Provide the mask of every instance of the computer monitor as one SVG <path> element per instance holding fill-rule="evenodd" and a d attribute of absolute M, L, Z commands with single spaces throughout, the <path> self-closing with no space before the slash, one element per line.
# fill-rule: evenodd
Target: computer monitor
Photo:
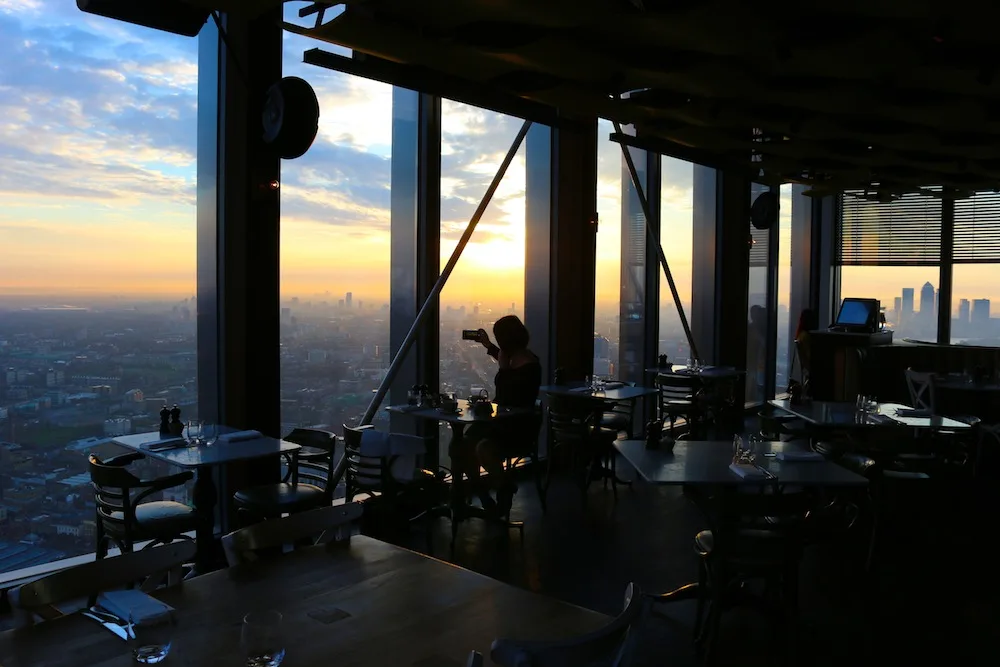
<path fill-rule="evenodd" d="M 860 331 L 876 331 L 878 327 L 878 318 L 880 310 L 879 301 L 875 299 L 859 298 L 844 298 L 834 326 Z"/>

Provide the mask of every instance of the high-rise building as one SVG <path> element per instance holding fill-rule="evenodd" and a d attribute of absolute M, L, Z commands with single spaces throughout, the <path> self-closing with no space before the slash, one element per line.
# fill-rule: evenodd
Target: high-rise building
<path fill-rule="evenodd" d="M 900 323 L 908 322 L 911 321 L 914 311 L 914 288 L 903 288 L 901 298 Z"/>
<path fill-rule="evenodd" d="M 970 301 L 967 299 L 960 299 L 958 313 L 958 321 L 962 323 L 968 323 L 970 320 Z"/>
<path fill-rule="evenodd" d="M 353 294 L 352 292 L 347 292 L 345 296 L 345 303 L 346 307 L 350 308 L 352 306 Z"/>
<path fill-rule="evenodd" d="M 971 318 L 971 324 L 988 324 L 990 319 L 990 299 L 976 299 L 972 301 Z"/>
<path fill-rule="evenodd" d="M 932 320 L 934 316 L 935 291 L 934 287 L 930 282 L 926 282 L 921 289 L 920 296 L 920 315 L 922 320 Z"/>
<path fill-rule="evenodd" d="M 902 305 L 902 301 L 901 297 L 894 297 L 893 304 L 893 322 L 898 325 L 900 322 Z"/>

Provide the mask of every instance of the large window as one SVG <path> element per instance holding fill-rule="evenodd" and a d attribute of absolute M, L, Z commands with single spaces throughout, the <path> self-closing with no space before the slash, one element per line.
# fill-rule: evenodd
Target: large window
<path fill-rule="evenodd" d="M 161 406 L 179 404 L 183 420 L 197 416 L 195 199 L 197 39 L 170 35 L 82 13 L 71 3 L 0 2 L 0 114 L 5 119 L 0 130 L 0 391 L 0 573 L 94 550 L 94 511 L 87 464 L 88 452 L 107 457 L 122 451 L 110 442 L 114 435 L 156 430 Z M 167 472 L 147 459 L 132 466 L 139 477 L 153 476 Z M 189 488 L 171 490 L 169 498 L 188 501 Z"/>
<path fill-rule="evenodd" d="M 390 193 L 392 86 L 301 63 L 301 52 L 316 45 L 307 39 L 286 33 L 283 74 L 304 77 L 316 90 L 321 112 L 317 140 L 303 157 L 281 163 L 281 303 L 280 307 L 282 432 L 301 426 L 321 426 L 339 433 L 342 424 L 358 424 L 389 365 Z M 386 412 L 378 411 L 375 423 L 386 420 Z"/>
<path fill-rule="evenodd" d="M 799 314 L 790 314 L 791 286 L 792 188 L 791 184 L 780 185 L 780 198 L 778 244 L 777 328 L 775 382 L 775 391 L 779 394 L 786 391 L 793 361 L 792 346 L 794 328 Z"/>
<path fill-rule="evenodd" d="M 877 298 L 885 309 L 887 327 L 893 330 L 896 339 L 908 338 L 935 342 L 937 327 L 936 306 L 938 295 L 937 284 L 940 270 L 936 267 L 877 266 L 845 266 L 841 268 L 840 287 L 841 297 Z"/>
<path fill-rule="evenodd" d="M 1000 290 L 996 278 L 1000 265 L 994 264 L 959 264 L 954 266 L 953 273 L 952 323 L 951 342 L 972 345 L 1000 346 L 1000 327 L 994 311 L 1000 310 Z"/>
<path fill-rule="evenodd" d="M 594 349 L 593 374 L 616 376 L 618 371 L 619 315 L 621 292 L 621 242 L 622 150 L 619 144 L 609 140 L 609 136 L 614 130 L 612 122 L 601 119 L 598 123 L 598 190 L 597 194 L 598 226 L 596 243 Z"/>
<path fill-rule="evenodd" d="M 693 210 L 693 164 L 669 157 L 661 157 L 661 244 L 687 318 L 691 322 L 692 296 Z M 659 336 L 658 353 L 667 355 L 671 362 L 684 364 L 692 354 L 663 270 L 659 267 L 660 281 Z"/>
<path fill-rule="evenodd" d="M 461 399 L 485 389 L 493 397 L 496 365 L 481 345 L 462 339 L 462 330 L 484 328 L 493 340 L 492 324 L 501 317 L 511 313 L 523 319 L 525 244 L 525 147 L 521 145 L 440 296 L 440 383 L 442 391 L 456 392 Z M 441 225 L 441 267 L 447 262 L 523 123 L 520 119 L 448 100 L 442 100 Z M 544 345 L 544 341 L 533 341 L 533 345 Z"/>
<path fill-rule="evenodd" d="M 763 403 L 766 399 L 766 375 L 768 371 L 768 346 L 771 298 L 769 298 L 771 286 L 769 264 L 771 231 L 757 229 L 747 222 L 750 259 L 748 274 L 747 353 L 747 372 L 745 401 L 749 404 Z M 753 183 L 751 187 L 750 202 L 754 201 L 758 195 L 768 190 L 768 186 Z"/>

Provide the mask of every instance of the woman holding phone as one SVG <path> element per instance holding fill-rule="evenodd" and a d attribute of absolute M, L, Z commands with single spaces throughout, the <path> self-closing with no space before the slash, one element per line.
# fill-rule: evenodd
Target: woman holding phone
<path fill-rule="evenodd" d="M 517 486 L 504 478 L 503 463 L 508 451 L 518 451 L 526 440 L 537 437 L 540 421 L 536 415 L 526 415 L 524 419 L 507 418 L 501 421 L 473 423 L 466 432 L 465 445 L 462 452 L 451 452 L 452 460 L 460 473 L 465 473 L 479 496 L 485 510 L 504 516 L 509 512 Z M 499 367 L 495 377 L 495 401 L 499 407 L 518 408 L 533 408 L 537 401 L 542 373 L 539 359 L 529 348 L 530 335 L 518 316 L 508 315 L 496 321 L 492 330 L 497 343 L 492 342 L 486 330 L 478 329 L 476 340 L 486 348 L 488 355 L 496 359 Z M 489 473 L 488 484 L 483 484 L 479 477 L 480 465 Z M 496 492 L 496 501 L 491 495 L 490 491 Z"/>

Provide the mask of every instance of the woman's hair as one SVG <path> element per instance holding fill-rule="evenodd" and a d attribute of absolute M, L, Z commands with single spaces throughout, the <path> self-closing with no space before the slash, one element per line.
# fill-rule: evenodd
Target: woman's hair
<path fill-rule="evenodd" d="M 498 347 L 502 350 L 509 351 L 527 348 L 530 338 L 528 330 L 517 316 L 513 315 L 509 315 L 503 317 L 496 321 L 493 327 L 494 335 L 496 339 Z"/>
<path fill-rule="evenodd" d="M 817 313 L 813 309 L 806 308 L 801 311 L 796 332 L 796 339 L 802 333 L 817 329 L 819 325 Z"/>

